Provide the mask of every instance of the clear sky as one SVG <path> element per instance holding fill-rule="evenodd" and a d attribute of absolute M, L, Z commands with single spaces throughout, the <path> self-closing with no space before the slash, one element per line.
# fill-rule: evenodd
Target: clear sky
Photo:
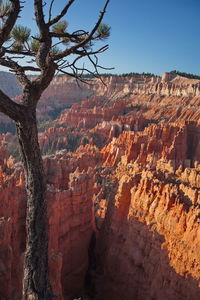
<path fill-rule="evenodd" d="M 104 22 L 112 26 L 111 35 L 108 41 L 110 46 L 109 50 L 99 57 L 103 66 L 114 67 L 113 73 L 140 72 L 151 72 L 159 75 L 166 71 L 177 70 L 200 75 L 200 0 L 110 0 Z M 67 17 L 69 24 L 69 30 L 86 29 L 90 29 L 98 16 L 100 10 L 104 3 L 104 0 L 76 0 L 71 8 Z M 33 11 L 32 0 L 25 0 L 24 9 L 20 22 L 34 29 L 32 13 Z M 55 0 L 54 11 L 55 13 L 61 9 L 66 2 L 65 0 Z M 50 4 L 50 0 L 45 1 Z"/>

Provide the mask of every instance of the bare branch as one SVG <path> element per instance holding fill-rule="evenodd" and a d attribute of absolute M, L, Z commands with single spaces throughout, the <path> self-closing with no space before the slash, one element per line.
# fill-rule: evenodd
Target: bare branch
<path fill-rule="evenodd" d="M 64 33 L 60 33 L 50 32 L 50 36 L 52 37 L 61 38 L 68 38 L 71 40 L 69 41 L 78 42 L 80 41 L 80 37 L 83 36 L 83 33 L 79 34 L 73 34 L 75 33 L 70 34 L 66 32 Z"/>
<path fill-rule="evenodd" d="M 22 69 L 23 71 L 27 71 L 40 72 L 41 70 L 41 69 L 36 67 L 30 66 L 23 66 Z"/>
<path fill-rule="evenodd" d="M 65 16 L 68 10 L 75 0 L 69 0 L 65 7 L 63 8 L 62 12 L 53 19 L 49 21 L 47 25 L 49 26 L 49 27 L 58 22 L 61 18 Z"/>
<path fill-rule="evenodd" d="M 24 56 L 19 56 L 15 55 L 17 56 L 9 56 L 9 59 L 13 60 L 14 59 L 22 59 L 26 57 Z"/>
<path fill-rule="evenodd" d="M 110 67 L 104 67 L 98 64 L 98 59 L 97 55 L 94 55 L 95 59 L 95 66 L 98 68 L 105 70 L 112 70 L 116 68 Z"/>
<path fill-rule="evenodd" d="M 24 112 L 24 107 L 22 105 L 18 104 L 13 101 L 5 94 L 0 90 L 0 112 L 1 112 L 5 114 L 11 118 L 11 119 L 15 121 L 19 121 L 21 118 L 23 110 Z"/>
<path fill-rule="evenodd" d="M 106 9 L 110 0 L 107 0 L 102 11 L 101 11 L 100 15 L 96 24 L 93 28 L 89 34 L 84 40 L 69 48 L 68 48 L 61 52 L 56 55 L 54 55 L 53 59 L 56 60 L 60 59 L 73 53 L 78 49 L 78 48 L 83 47 L 90 41 L 93 39 L 93 36 L 97 30 L 106 12 Z"/>
<path fill-rule="evenodd" d="M 59 60 L 62 62 L 58 65 L 57 69 L 61 72 L 66 73 L 68 72 L 64 71 L 66 68 L 70 68 L 73 72 L 73 77 L 74 77 L 79 80 L 82 81 L 82 76 L 84 71 L 92 75 L 96 78 L 100 79 L 103 84 L 105 85 L 104 81 L 102 80 L 98 70 L 100 68 L 106 70 L 110 70 L 114 68 L 105 68 L 98 64 L 98 58 L 96 54 L 106 51 L 108 49 L 108 45 L 106 45 L 101 48 L 95 51 L 86 52 L 88 51 L 85 49 L 80 51 L 78 50 L 74 51 L 74 53 L 78 55 L 74 60 L 72 63 L 70 63 L 63 59 Z M 84 67 L 77 67 L 76 64 L 79 60 L 83 58 L 83 57 L 87 57 L 93 66 L 94 70 L 95 71 L 92 71 Z M 93 58 L 94 55 L 94 60 Z"/>
<path fill-rule="evenodd" d="M 15 55 L 21 54 L 21 55 L 34 57 L 35 55 L 36 54 L 30 51 L 22 51 L 24 50 L 20 51 L 16 51 L 7 49 L 6 48 L 5 53 L 10 54 L 17 54 Z"/>
<path fill-rule="evenodd" d="M 86 49 L 82 50 L 75 50 L 74 53 L 82 56 L 93 55 L 100 53 L 102 53 L 106 51 L 106 49 L 107 51 L 109 47 L 110 46 L 106 45 L 102 47 L 97 50 L 93 51 L 86 51 Z"/>
<path fill-rule="evenodd" d="M 98 78 L 100 79 L 102 83 L 106 86 L 105 82 L 103 81 L 100 74 L 99 73 L 98 68 L 100 68 L 100 66 L 98 64 L 98 60 L 96 56 L 94 56 L 96 60 L 96 62 L 94 62 L 92 58 L 91 59 L 90 55 L 88 55 L 88 58 L 92 64 L 94 68 Z"/>
<path fill-rule="evenodd" d="M 76 79 L 77 83 L 79 86 L 80 87 L 79 83 L 77 82 L 79 81 L 86 84 L 88 84 L 90 83 L 79 76 L 77 74 L 73 69 L 73 73 L 70 73 L 60 69 L 58 69 L 58 71 L 64 74 L 74 78 Z"/>
<path fill-rule="evenodd" d="M 50 22 L 52 14 L 52 9 L 54 1 L 55 0 L 52 0 L 49 8 L 49 18 L 48 22 Z"/>
<path fill-rule="evenodd" d="M 79 44 L 82 44 L 77 47 L 81 47 L 88 43 L 90 41 L 94 34 L 97 30 L 102 21 L 104 16 L 106 12 L 106 9 L 110 0 L 107 0 L 102 11 L 101 12 L 98 20 L 96 24 L 86 39 L 81 43 Z"/>
<path fill-rule="evenodd" d="M 21 66 L 16 62 L 12 60 L 8 57 L 4 58 L 0 58 L 0 65 L 7 67 L 14 71 L 18 79 L 23 86 L 30 84 L 30 80 L 28 78 L 25 73 L 26 67 L 23 67 Z"/>
<path fill-rule="evenodd" d="M 82 37 L 89 34 L 90 33 L 84 30 L 77 30 L 72 33 L 71 34 L 67 32 L 60 33 L 52 32 L 49 33 L 52 38 L 54 37 L 57 38 L 61 39 L 62 38 L 69 38 L 70 40 L 71 41 L 75 43 L 76 41 L 76 43 L 80 42 L 81 37 Z"/>

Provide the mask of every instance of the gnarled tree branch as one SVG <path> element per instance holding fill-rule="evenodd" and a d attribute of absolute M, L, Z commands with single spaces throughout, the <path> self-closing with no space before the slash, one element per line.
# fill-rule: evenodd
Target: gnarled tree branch
<path fill-rule="evenodd" d="M 102 11 L 101 12 L 97 22 L 91 31 L 88 35 L 84 40 L 69 48 L 68 48 L 61 52 L 53 56 L 53 60 L 55 61 L 63 58 L 73 53 L 79 48 L 83 47 L 89 42 L 93 39 L 93 37 L 102 21 L 104 16 L 106 12 L 106 9 L 110 0 L 107 0 Z"/>
<path fill-rule="evenodd" d="M 63 8 L 62 12 L 53 19 L 49 21 L 47 25 L 49 26 L 49 27 L 53 25 L 59 21 L 60 21 L 61 18 L 65 16 L 68 10 L 75 0 L 69 0 L 65 7 Z M 51 7 L 53 4 L 54 3 L 51 3 Z"/>
<path fill-rule="evenodd" d="M 1 90 L 0 91 L 0 112 L 4 113 L 6 115 L 12 119 L 12 120 L 16 121 L 20 121 L 20 120 L 25 109 L 22 105 L 18 104 L 12 100 Z"/>
<path fill-rule="evenodd" d="M 12 60 L 8 57 L 4 58 L 0 58 L 0 65 L 10 68 L 10 70 L 14 71 L 18 79 L 23 86 L 24 86 L 30 83 L 30 81 L 26 75 L 25 73 L 26 67 L 23 67 L 21 66 L 16 62 Z"/>

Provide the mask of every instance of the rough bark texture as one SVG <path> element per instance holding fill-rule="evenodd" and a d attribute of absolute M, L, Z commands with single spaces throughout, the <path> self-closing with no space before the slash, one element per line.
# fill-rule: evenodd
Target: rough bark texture
<path fill-rule="evenodd" d="M 35 109 L 29 111 L 23 121 L 16 123 L 18 139 L 20 146 L 20 150 L 24 167 L 26 180 L 27 200 L 27 214 L 26 223 L 27 235 L 26 250 L 24 264 L 24 266 L 23 300 L 47 300 L 51 299 L 51 291 L 48 276 L 48 243 L 47 220 L 47 206 L 45 198 L 46 187 L 46 183 L 44 178 L 44 174 L 41 154 L 38 142 L 38 138 Z"/>
<path fill-rule="evenodd" d="M 37 123 L 36 118 L 36 107 L 42 93 L 52 80 L 55 72 L 56 66 L 52 61 L 33 82 L 30 81 L 22 71 L 21 76 L 21 82 L 24 86 L 21 103 L 19 104 L 13 101 L 0 90 L 0 111 L 8 116 L 15 121 L 20 149 L 26 180 L 27 202 L 27 218 L 26 222 L 27 234 L 26 251 L 24 261 L 23 296 L 23 300 L 51 300 L 52 294 L 50 284 L 48 277 L 48 243 L 47 220 L 47 207 L 45 197 L 46 187 L 41 154 L 38 141 Z"/>

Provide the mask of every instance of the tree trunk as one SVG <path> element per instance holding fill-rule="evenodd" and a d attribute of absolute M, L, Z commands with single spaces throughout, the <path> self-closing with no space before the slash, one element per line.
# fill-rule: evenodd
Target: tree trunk
<path fill-rule="evenodd" d="M 47 203 L 45 199 L 46 185 L 41 154 L 38 141 L 38 135 L 35 109 L 28 109 L 28 113 L 24 117 L 22 121 L 16 123 L 17 132 L 26 181 L 27 203 L 26 228 L 27 233 L 25 257 L 24 262 L 23 296 L 23 300 L 48 300 L 52 299 L 52 296 L 50 284 L 48 276 L 48 228 L 47 207 Z"/>

